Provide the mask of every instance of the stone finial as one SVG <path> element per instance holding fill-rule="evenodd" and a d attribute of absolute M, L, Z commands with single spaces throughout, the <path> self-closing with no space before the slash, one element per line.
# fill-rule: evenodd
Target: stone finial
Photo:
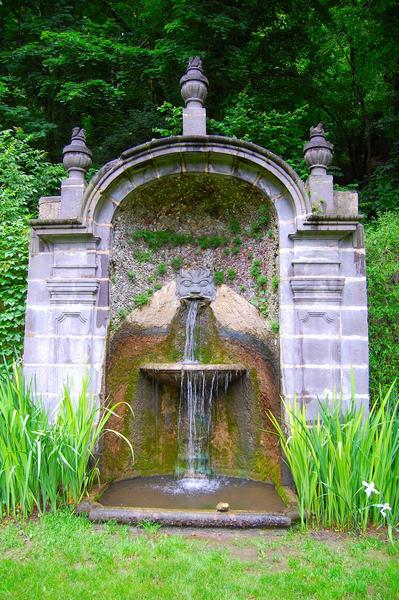
<path fill-rule="evenodd" d="M 61 185 L 61 195 L 60 218 L 78 218 L 80 214 L 82 200 L 86 186 L 85 175 L 92 163 L 92 154 L 85 141 L 85 129 L 78 127 L 74 127 L 72 131 L 71 141 L 69 145 L 65 146 L 63 150 L 63 163 L 68 172 L 68 178 L 63 181 Z"/>
<path fill-rule="evenodd" d="M 205 75 L 203 74 L 201 57 L 195 57 L 189 59 L 188 65 L 185 73 L 180 80 L 181 93 L 182 97 L 185 102 L 186 107 L 203 107 L 207 94 L 209 82 Z"/>
<path fill-rule="evenodd" d="M 304 158 L 311 172 L 311 175 L 326 175 L 328 166 L 329 166 L 332 160 L 333 152 L 333 145 L 328 141 L 326 139 L 322 123 L 320 123 L 315 127 L 310 127 L 310 141 L 304 145 Z"/>
<path fill-rule="evenodd" d="M 206 135 L 206 113 L 204 104 L 207 94 L 209 82 L 202 70 L 202 63 L 200 57 L 190 58 L 185 74 L 180 78 L 181 95 L 185 102 L 185 108 L 183 111 L 183 135 Z"/>
<path fill-rule="evenodd" d="M 69 174 L 69 178 L 84 181 L 85 175 L 92 163 L 92 154 L 86 143 L 85 129 L 78 127 L 74 127 L 72 131 L 71 143 L 63 148 L 63 163 Z"/>

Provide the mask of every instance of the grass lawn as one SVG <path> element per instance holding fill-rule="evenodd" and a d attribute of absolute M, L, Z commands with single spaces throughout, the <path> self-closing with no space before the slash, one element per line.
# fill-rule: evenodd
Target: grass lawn
<path fill-rule="evenodd" d="M 295 531 L 243 532 L 195 532 L 179 535 L 149 527 L 139 533 L 133 529 L 111 523 L 103 526 L 93 525 L 84 518 L 62 511 L 56 515 L 47 515 L 40 520 L 31 520 L 23 523 L 3 522 L 0 526 L 0 598 L 24 600 L 64 599 L 68 600 L 103 599 L 205 599 L 210 600 L 261 599 L 318 599 L 357 598 L 390 599 L 399 598 L 399 543 L 394 547 L 381 539 L 323 532 L 303 534 Z"/>

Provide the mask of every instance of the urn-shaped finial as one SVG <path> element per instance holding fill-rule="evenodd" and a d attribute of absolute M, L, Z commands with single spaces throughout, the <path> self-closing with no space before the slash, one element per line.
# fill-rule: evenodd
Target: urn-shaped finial
<path fill-rule="evenodd" d="M 87 171 L 90 167 L 92 163 L 92 153 L 86 144 L 85 129 L 78 127 L 74 127 L 72 131 L 71 143 L 63 148 L 63 162 L 64 166 L 68 171 L 70 178 L 75 179 L 83 180 Z"/>
<path fill-rule="evenodd" d="M 304 158 L 311 172 L 311 175 L 324 175 L 327 173 L 327 169 L 332 160 L 333 152 L 333 145 L 328 141 L 326 139 L 322 123 L 320 123 L 315 127 L 310 127 L 310 141 L 304 145 Z"/>
<path fill-rule="evenodd" d="M 189 58 L 188 66 L 185 73 L 180 80 L 181 93 L 182 97 L 185 102 L 186 107 L 203 107 L 207 94 L 209 82 L 205 75 L 203 74 L 202 63 L 200 57 Z"/>

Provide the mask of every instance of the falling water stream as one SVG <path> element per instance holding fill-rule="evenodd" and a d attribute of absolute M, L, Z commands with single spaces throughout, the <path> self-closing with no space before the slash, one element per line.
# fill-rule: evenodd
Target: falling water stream
<path fill-rule="evenodd" d="M 210 464 L 209 447 L 211 431 L 212 400 L 217 391 L 218 383 L 216 372 L 211 372 L 203 370 L 188 370 L 183 370 L 181 381 L 179 412 L 179 443 L 180 453 L 178 469 L 179 474 L 183 473 L 184 482 L 186 487 L 196 488 L 204 485 L 204 479 L 211 473 Z M 185 329 L 186 335 L 183 359 L 183 364 L 192 364 L 198 363 L 196 349 L 196 331 L 199 300 L 189 300 Z"/>
<path fill-rule="evenodd" d="M 199 300 L 190 300 L 187 314 L 185 332 L 186 334 L 184 351 L 183 358 L 183 363 L 193 363 L 197 362 L 195 356 L 195 330 L 196 324 L 199 305 Z"/>

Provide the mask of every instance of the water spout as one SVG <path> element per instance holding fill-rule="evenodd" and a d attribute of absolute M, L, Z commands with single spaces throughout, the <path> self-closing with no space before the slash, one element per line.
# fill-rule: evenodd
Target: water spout
<path fill-rule="evenodd" d="M 196 323 L 199 305 L 199 300 L 190 300 L 189 305 L 186 322 L 185 332 L 186 334 L 184 351 L 183 356 L 183 363 L 191 363 L 198 362 L 195 357 L 196 351 L 196 344 L 195 333 Z"/>

